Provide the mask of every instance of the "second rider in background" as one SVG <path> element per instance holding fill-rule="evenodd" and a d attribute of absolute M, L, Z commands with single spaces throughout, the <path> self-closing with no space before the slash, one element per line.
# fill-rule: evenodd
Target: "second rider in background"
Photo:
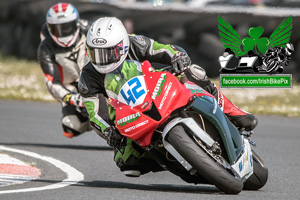
<path fill-rule="evenodd" d="M 85 49 L 86 35 L 88 28 L 88 22 L 84 20 L 79 19 L 79 15 L 77 10 L 73 5 L 66 3 L 57 3 L 49 9 L 46 18 L 46 23 L 42 26 L 41 35 L 41 41 L 37 53 L 38 60 L 45 76 L 45 82 L 48 90 L 52 97 L 61 103 L 62 109 L 62 118 L 61 120 L 64 136 L 71 138 L 91 129 L 90 122 L 77 88 L 79 77 L 82 69 L 88 60 Z"/>

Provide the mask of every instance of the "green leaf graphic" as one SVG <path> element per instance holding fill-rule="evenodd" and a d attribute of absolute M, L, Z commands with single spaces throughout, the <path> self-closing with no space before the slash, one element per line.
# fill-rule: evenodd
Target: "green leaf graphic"
<path fill-rule="evenodd" d="M 244 47 L 244 52 L 248 52 L 247 53 L 254 48 L 256 43 L 255 42 L 253 38 L 245 37 L 242 41 L 242 43 Z"/>
<path fill-rule="evenodd" d="M 260 27 L 252 28 L 254 27 L 249 28 L 248 33 L 251 38 L 256 39 L 257 39 L 262 35 L 264 30 L 263 27 L 259 26 Z"/>
<path fill-rule="evenodd" d="M 256 43 L 258 49 L 261 53 L 265 54 L 268 48 L 269 44 L 270 43 L 268 38 L 264 37 L 259 39 L 258 39 Z"/>
<path fill-rule="evenodd" d="M 243 40 L 231 25 L 230 25 L 228 21 L 224 20 L 219 15 L 218 20 L 218 27 L 220 39 L 223 44 L 224 48 L 230 48 L 235 54 L 235 56 L 241 56 L 246 55 L 249 51 L 253 51 L 257 54 L 265 54 L 268 48 L 277 47 L 285 47 L 286 43 L 288 43 L 290 39 L 291 35 L 292 25 L 292 19 L 291 15 L 289 18 L 283 20 L 280 25 L 276 28 L 269 38 L 264 37 L 260 38 L 263 34 L 264 30 L 262 26 L 256 27 L 250 27 L 248 30 L 248 35 L 251 37 L 244 37 Z"/>
<path fill-rule="evenodd" d="M 230 48 L 235 54 L 237 56 L 245 55 L 246 53 L 242 51 L 241 47 L 242 43 L 241 37 L 239 35 L 230 24 L 226 21 L 224 21 L 219 15 L 218 22 L 218 27 L 220 39 L 223 44 L 224 48 Z"/>
<path fill-rule="evenodd" d="M 291 35 L 292 25 L 292 18 L 291 15 L 288 19 L 284 19 L 281 23 L 274 31 L 271 35 L 269 39 L 270 41 L 269 47 L 278 47 L 280 46 L 285 47 L 286 43 L 288 43 Z"/>

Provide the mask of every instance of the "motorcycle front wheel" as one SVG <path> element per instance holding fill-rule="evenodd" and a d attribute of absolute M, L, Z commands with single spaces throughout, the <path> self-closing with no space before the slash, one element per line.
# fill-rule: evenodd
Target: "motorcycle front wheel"
<path fill-rule="evenodd" d="M 192 138 L 188 136 L 184 129 L 181 125 L 177 125 L 171 129 L 168 135 L 167 139 L 169 142 L 188 163 L 203 177 L 212 184 L 222 191 L 228 194 L 238 194 L 243 188 L 243 181 L 239 179 L 235 178 L 235 176 L 226 169 L 219 164 L 204 151 Z"/>

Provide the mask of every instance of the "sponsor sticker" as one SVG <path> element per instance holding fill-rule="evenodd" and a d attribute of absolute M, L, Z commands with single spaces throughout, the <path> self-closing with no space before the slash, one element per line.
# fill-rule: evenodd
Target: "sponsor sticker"
<path fill-rule="evenodd" d="M 199 86 L 194 84 L 186 83 L 184 84 L 187 89 L 188 89 L 194 94 L 199 93 L 203 93 L 201 94 L 205 93 L 203 89 L 204 88 L 202 88 Z"/>
<path fill-rule="evenodd" d="M 155 100 L 154 99 L 158 96 L 159 97 L 162 91 L 162 88 L 166 80 L 166 73 L 162 74 L 161 75 L 161 76 L 158 81 L 155 88 L 154 89 L 154 90 L 152 94 L 151 99 Z"/>
<path fill-rule="evenodd" d="M 163 97 L 161 102 L 160 103 L 159 108 L 160 110 L 163 106 L 166 100 L 166 99 L 169 94 L 169 92 L 171 88 L 173 83 L 171 82 L 170 82 Z"/>
<path fill-rule="evenodd" d="M 117 121 L 117 125 L 120 125 L 121 127 L 126 125 L 137 120 L 138 120 L 141 115 L 138 111 L 137 113 L 127 116 L 118 120 Z"/>
<path fill-rule="evenodd" d="M 134 126 L 130 127 L 124 130 L 126 131 L 124 132 L 128 132 L 140 127 L 145 125 L 148 124 L 149 120 L 146 120 L 142 122 L 138 124 L 137 124 Z"/>
<path fill-rule="evenodd" d="M 92 40 L 92 42 L 94 45 L 101 46 L 106 44 L 108 42 L 103 38 L 96 38 Z"/>

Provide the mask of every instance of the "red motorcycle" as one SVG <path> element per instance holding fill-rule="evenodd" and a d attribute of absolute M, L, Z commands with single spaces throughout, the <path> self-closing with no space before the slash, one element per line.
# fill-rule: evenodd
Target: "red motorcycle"
<path fill-rule="evenodd" d="M 229 194 L 237 194 L 243 189 L 257 190 L 264 186 L 267 181 L 268 175 L 268 169 L 261 158 L 252 150 L 251 144 L 255 143 L 248 138 L 250 134 L 246 132 L 239 132 L 237 128 L 228 120 L 219 107 L 214 97 L 197 85 L 189 81 L 181 83 L 178 78 L 167 71 L 156 71 L 151 67 L 150 62 L 146 61 L 141 64 L 139 73 L 127 80 L 121 72 L 114 72 L 118 83 L 122 85 L 115 87 L 117 91 L 112 91 L 106 88 L 107 93 L 109 96 L 108 103 L 116 109 L 116 125 L 121 134 L 135 141 L 163 168 L 180 177 L 188 183 L 200 184 L 210 184 L 214 185 L 222 191 Z"/>

